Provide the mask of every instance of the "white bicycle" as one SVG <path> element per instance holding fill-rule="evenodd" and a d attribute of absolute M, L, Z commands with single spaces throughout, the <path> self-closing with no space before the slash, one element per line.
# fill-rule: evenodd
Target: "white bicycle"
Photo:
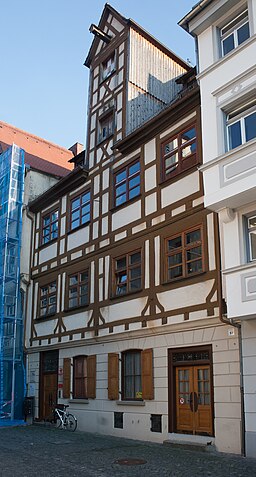
<path fill-rule="evenodd" d="M 57 427 L 60 428 L 68 430 L 73 432 L 76 430 L 77 426 L 77 418 L 72 414 L 65 410 L 70 406 L 66 405 L 60 405 L 60 404 L 55 407 L 53 411 L 54 417 L 54 423 L 55 421 Z"/>

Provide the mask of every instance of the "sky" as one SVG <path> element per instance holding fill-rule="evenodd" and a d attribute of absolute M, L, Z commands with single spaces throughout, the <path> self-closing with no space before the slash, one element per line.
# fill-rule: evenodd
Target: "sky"
<path fill-rule="evenodd" d="M 92 22 L 97 25 L 106 1 L 103 0 L 6 0 L 1 3 L 0 55 L 1 60 L 0 93 L 0 120 L 55 143 L 68 148 L 76 142 L 85 143 L 88 82 L 89 70 L 83 64 L 94 36 L 88 32 Z M 191 10 L 195 0 L 115 0 L 109 0 L 109 3 L 125 17 L 131 18 L 183 59 L 195 64 L 194 43 L 193 38 L 177 25 L 178 21 Z"/>

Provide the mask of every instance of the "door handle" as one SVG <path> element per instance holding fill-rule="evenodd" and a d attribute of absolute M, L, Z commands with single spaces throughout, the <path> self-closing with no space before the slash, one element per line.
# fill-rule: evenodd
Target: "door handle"
<path fill-rule="evenodd" d="M 197 412 L 198 408 L 198 396 L 196 392 L 193 393 L 194 397 L 194 412 Z"/>
<path fill-rule="evenodd" d="M 189 400 L 190 408 L 192 412 L 194 411 L 193 406 L 194 408 L 193 403 L 193 392 L 191 392 L 190 395 Z"/>

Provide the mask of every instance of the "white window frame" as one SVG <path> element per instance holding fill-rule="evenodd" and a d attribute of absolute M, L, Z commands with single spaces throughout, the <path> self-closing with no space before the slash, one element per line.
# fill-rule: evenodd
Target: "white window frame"
<path fill-rule="evenodd" d="M 248 39 L 250 36 L 250 26 L 248 13 L 248 9 L 247 8 L 244 10 L 221 28 L 220 29 L 221 54 L 222 57 L 226 56 L 229 53 L 235 49 L 239 46 L 245 42 L 239 43 L 238 40 L 238 30 L 247 23 L 248 23 L 249 29 L 249 35 Z M 224 53 L 223 43 L 230 35 L 233 35 L 234 41 L 234 48 L 227 53 Z M 238 19 L 242 16 L 241 20 Z M 230 29 L 228 28 L 229 26 L 230 24 Z M 232 26 L 233 23 L 233 28 Z"/>
<path fill-rule="evenodd" d="M 230 144 L 229 135 L 229 128 L 236 123 L 240 122 L 241 140 L 241 144 L 235 147 L 238 147 L 250 141 L 251 140 L 247 141 L 246 136 L 245 119 L 252 114 L 256 112 L 256 100 L 248 102 L 242 106 L 236 108 L 227 113 L 226 118 L 226 137 L 228 152 L 236 148 Z M 256 135 L 255 138 L 256 140 Z"/>
<path fill-rule="evenodd" d="M 251 227 L 249 225 L 249 221 L 254 218 L 256 223 L 256 212 L 255 212 L 246 217 L 246 228 L 248 244 L 248 251 L 249 261 L 251 262 L 255 262 L 256 260 L 256 255 L 254 259 L 253 257 L 252 250 L 251 238 L 251 235 L 256 233 L 256 225 Z"/>

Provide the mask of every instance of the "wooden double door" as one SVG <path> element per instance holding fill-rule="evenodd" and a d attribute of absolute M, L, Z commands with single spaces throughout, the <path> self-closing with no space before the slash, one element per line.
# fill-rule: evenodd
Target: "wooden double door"
<path fill-rule="evenodd" d="M 40 386 L 40 419 L 46 419 L 50 417 L 52 413 L 52 409 L 57 402 L 58 384 L 58 351 L 53 351 L 45 352 L 41 353 L 41 359 Z"/>
<path fill-rule="evenodd" d="M 181 349 L 169 350 L 169 432 L 205 435 L 213 436 L 213 397 L 212 374 L 212 353 L 211 346 L 204 346 L 199 348 L 195 347 Z"/>
<path fill-rule="evenodd" d="M 211 393 L 211 377 L 210 368 L 209 364 L 204 366 L 196 366 L 176 367 L 176 406 L 177 432 L 189 432 L 195 434 L 212 434 L 212 416 Z"/>

